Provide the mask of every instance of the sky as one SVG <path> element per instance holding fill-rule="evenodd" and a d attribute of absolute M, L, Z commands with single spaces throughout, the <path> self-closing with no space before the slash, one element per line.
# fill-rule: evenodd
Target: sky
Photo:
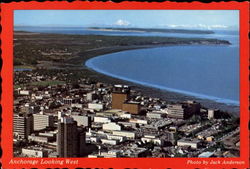
<path fill-rule="evenodd" d="M 239 10 L 14 10 L 14 25 L 17 26 L 79 26 L 88 27 L 92 26 L 107 27 L 129 27 L 152 28 L 179 28 L 202 29 L 238 29 L 239 17 Z"/>

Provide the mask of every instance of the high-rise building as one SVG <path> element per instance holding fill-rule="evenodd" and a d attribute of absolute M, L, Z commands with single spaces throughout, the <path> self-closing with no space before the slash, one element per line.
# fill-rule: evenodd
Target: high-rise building
<path fill-rule="evenodd" d="M 72 119 L 74 118 L 68 117 L 62 117 L 58 123 L 58 127 L 57 144 L 57 152 L 59 157 L 76 157 L 83 156 L 84 152 L 85 142 L 85 130 L 84 132 L 83 128 L 78 128 L 77 126 L 77 122 Z"/>
<path fill-rule="evenodd" d="M 124 111 L 126 111 L 132 114 L 139 114 L 140 112 L 140 106 L 139 102 L 125 102 L 124 104 L 123 102 L 122 109 Z"/>
<path fill-rule="evenodd" d="M 76 122 L 77 120 L 77 125 L 79 126 L 83 125 L 82 126 L 86 127 L 90 127 L 91 125 L 91 117 L 82 115 L 72 115 L 72 117 Z"/>
<path fill-rule="evenodd" d="M 35 131 L 44 129 L 48 127 L 53 127 L 54 121 L 54 117 L 52 115 L 38 114 L 33 114 L 34 122 L 34 129 Z"/>
<path fill-rule="evenodd" d="M 214 117 L 214 110 L 210 109 L 207 111 L 208 116 L 207 114 L 208 118 L 209 119 L 213 119 Z"/>
<path fill-rule="evenodd" d="M 124 102 L 128 99 L 130 92 L 130 88 L 128 86 L 116 85 L 115 85 L 112 92 L 112 109 L 122 109 L 123 105 Z"/>
<path fill-rule="evenodd" d="M 207 112 L 207 117 L 209 120 L 214 119 L 216 119 L 221 118 L 222 114 L 223 113 L 219 113 L 221 112 L 217 109 L 213 110 L 215 109 L 208 109 Z"/>
<path fill-rule="evenodd" d="M 187 118 L 187 114 L 185 110 L 182 105 L 177 105 L 178 104 L 174 105 L 168 105 L 167 109 L 168 115 L 166 115 L 170 118 L 185 119 Z"/>
<path fill-rule="evenodd" d="M 14 121 L 13 119 L 14 127 L 14 135 L 18 137 L 16 138 L 23 139 L 27 139 L 29 135 L 33 132 L 33 118 L 32 114 L 28 114 L 24 113 L 22 114 L 14 114 Z"/>

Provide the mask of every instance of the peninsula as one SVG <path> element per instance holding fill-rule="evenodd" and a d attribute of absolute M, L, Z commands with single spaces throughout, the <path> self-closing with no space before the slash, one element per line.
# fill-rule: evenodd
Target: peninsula
<path fill-rule="evenodd" d="M 150 37 L 128 36 L 115 36 L 93 35 L 74 35 L 58 34 L 36 33 L 17 31 L 14 34 L 14 54 L 15 58 L 14 61 L 14 65 L 36 66 L 40 63 L 45 61 L 57 64 L 61 63 L 64 68 L 65 64 L 70 65 L 73 67 L 77 66 L 81 66 L 86 60 L 99 55 L 121 51 L 126 50 L 142 48 L 148 48 L 164 46 L 175 45 L 195 45 L 193 44 L 202 45 L 230 45 L 230 42 L 225 40 L 202 38 L 191 38 L 169 37 Z"/>
<path fill-rule="evenodd" d="M 116 31 L 133 32 L 149 32 L 166 33 L 175 33 L 192 34 L 212 34 L 215 32 L 208 30 L 196 30 L 180 29 L 168 29 L 152 28 L 119 28 L 103 27 L 105 28 L 97 27 L 90 27 L 89 29 L 93 30 L 106 31 Z"/>

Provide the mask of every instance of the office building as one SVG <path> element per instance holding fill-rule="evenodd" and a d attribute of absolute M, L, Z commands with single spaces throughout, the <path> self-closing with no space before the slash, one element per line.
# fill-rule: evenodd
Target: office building
<path fill-rule="evenodd" d="M 123 107 L 123 103 L 129 98 L 130 88 L 128 86 L 116 85 L 115 85 L 112 92 L 112 109 L 122 109 Z"/>
<path fill-rule="evenodd" d="M 214 119 L 216 119 L 221 118 L 222 114 L 221 112 L 220 114 L 220 111 L 216 109 L 217 110 L 212 109 L 208 109 L 207 112 L 207 117 L 209 120 Z"/>
<path fill-rule="evenodd" d="M 189 111 L 189 109 L 184 106 L 183 106 L 179 104 L 174 104 L 176 105 L 168 105 L 167 110 L 167 117 L 171 118 L 182 119 L 187 119 L 192 116 L 193 113 Z"/>
<path fill-rule="evenodd" d="M 59 123 L 58 121 L 58 126 L 57 145 L 57 152 L 59 157 L 76 157 L 83 156 L 84 152 L 85 142 L 85 130 L 84 132 L 83 128 L 78 128 L 77 126 L 77 122 L 72 119 L 74 118 L 68 117 L 63 117 Z"/>
<path fill-rule="evenodd" d="M 76 115 L 72 115 L 71 117 L 76 121 L 78 126 L 82 126 L 89 127 L 91 126 L 91 117 L 90 116 Z"/>
<path fill-rule="evenodd" d="M 42 130 L 48 127 L 53 127 L 54 123 L 54 116 L 50 115 L 40 114 L 33 114 L 34 122 L 34 131 L 41 130 Z"/>
<path fill-rule="evenodd" d="M 210 109 L 209 109 L 207 113 L 208 113 L 207 117 L 208 115 L 208 119 L 213 119 L 214 117 L 214 110 Z"/>
<path fill-rule="evenodd" d="M 132 114 L 139 114 L 140 112 L 140 106 L 139 102 L 126 102 L 122 104 L 122 110 L 128 112 Z"/>
<path fill-rule="evenodd" d="M 24 114 L 14 114 L 14 120 L 13 118 L 14 128 L 14 135 L 19 139 L 27 139 L 29 135 L 33 132 L 33 116 L 31 114 L 27 114 L 23 113 Z"/>

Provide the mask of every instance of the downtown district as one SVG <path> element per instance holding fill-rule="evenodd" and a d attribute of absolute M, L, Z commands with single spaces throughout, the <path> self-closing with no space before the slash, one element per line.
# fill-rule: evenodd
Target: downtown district
<path fill-rule="evenodd" d="M 136 157 L 238 157 L 240 144 L 239 135 L 239 118 L 230 115 L 229 113 L 219 110 L 205 108 L 195 101 L 188 100 L 183 102 L 174 103 L 169 101 L 150 97 L 136 91 L 132 87 L 124 85 L 113 85 L 92 81 L 86 78 L 80 78 L 74 82 L 67 79 L 75 74 L 69 71 L 57 71 L 30 70 L 26 71 L 14 71 L 14 100 L 13 131 L 14 157 L 105 157 L 103 158 Z"/>

